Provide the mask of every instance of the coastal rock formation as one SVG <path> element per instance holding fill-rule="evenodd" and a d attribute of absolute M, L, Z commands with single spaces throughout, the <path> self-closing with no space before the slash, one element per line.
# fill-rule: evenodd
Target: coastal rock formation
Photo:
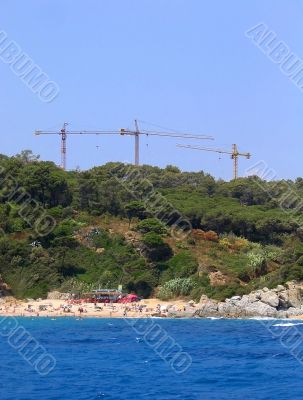
<path fill-rule="evenodd" d="M 218 302 L 217 302 L 214 300 L 209 299 L 207 296 L 203 295 L 202 294 L 199 305 L 199 311 L 202 312 L 200 313 L 208 316 L 217 315 L 218 313 Z"/>
<path fill-rule="evenodd" d="M 272 291 L 267 291 L 269 292 L 262 292 L 260 301 L 270 306 L 275 308 L 278 307 L 279 303 L 279 299 L 278 294 Z"/>
<path fill-rule="evenodd" d="M 240 296 L 235 296 L 222 302 L 218 302 L 210 299 L 207 296 L 203 295 L 200 300 L 197 310 L 193 316 L 200 317 L 221 317 L 234 318 L 257 317 L 268 317 L 285 318 L 297 315 L 303 315 L 303 284 L 292 282 L 288 282 L 285 286 L 279 285 L 274 289 L 270 290 L 266 288 L 249 293 L 251 294 Z"/>
<path fill-rule="evenodd" d="M 247 306 L 244 310 L 244 315 L 248 317 L 260 316 L 265 317 L 276 317 L 277 315 L 277 310 L 273 307 L 261 301 L 258 301 L 248 305 Z"/>
<path fill-rule="evenodd" d="M 69 300 L 71 297 L 72 296 L 68 293 L 62 293 L 58 291 L 53 291 L 48 293 L 47 298 L 49 300 Z"/>

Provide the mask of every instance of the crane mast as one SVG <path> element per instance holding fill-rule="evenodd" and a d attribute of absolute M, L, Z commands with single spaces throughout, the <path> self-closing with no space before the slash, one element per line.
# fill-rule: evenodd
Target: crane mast
<path fill-rule="evenodd" d="M 237 145 L 235 144 L 233 144 L 232 147 L 232 153 L 231 157 L 233 160 L 233 175 L 234 179 L 237 179 L 238 177 L 238 160 L 239 154 L 237 149 Z"/>
<path fill-rule="evenodd" d="M 135 152 L 135 165 L 138 166 L 139 164 L 139 136 L 140 134 L 137 120 L 135 120 Z"/>
<path fill-rule="evenodd" d="M 63 127 L 61 130 L 61 168 L 64 170 L 66 170 L 66 159 L 67 145 L 66 140 L 67 142 L 66 126 L 67 128 L 68 123 L 64 122 Z"/>

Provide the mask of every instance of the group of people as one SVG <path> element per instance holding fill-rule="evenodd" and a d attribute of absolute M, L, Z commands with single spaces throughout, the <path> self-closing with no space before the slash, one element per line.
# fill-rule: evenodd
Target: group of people
<path fill-rule="evenodd" d="M 157 316 L 164 317 L 168 316 L 170 311 L 185 311 L 186 309 L 185 305 L 167 304 L 160 304 L 150 301 L 133 302 L 124 304 L 122 303 L 80 303 L 75 304 L 68 301 L 52 300 L 43 300 L 30 300 L 30 302 L 22 302 L 15 300 L 0 303 L 0 315 L 23 316 L 40 317 L 38 316 L 48 317 L 71 316 L 80 317 L 84 316 L 91 317 L 102 317 L 106 318 L 115 317 L 121 318 L 122 317 L 138 318 L 143 317 Z"/>

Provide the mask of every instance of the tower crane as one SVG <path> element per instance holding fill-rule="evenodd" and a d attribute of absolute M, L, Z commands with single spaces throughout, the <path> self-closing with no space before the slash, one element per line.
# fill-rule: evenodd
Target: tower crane
<path fill-rule="evenodd" d="M 93 135 L 123 135 L 134 136 L 135 140 L 135 153 L 134 164 L 138 167 L 140 158 L 139 155 L 140 150 L 139 145 L 139 139 L 141 135 L 150 136 L 181 138 L 200 140 L 213 140 L 213 136 L 201 135 L 196 135 L 188 133 L 183 133 L 165 132 L 157 131 L 139 130 L 138 123 L 135 119 L 135 130 L 131 130 L 127 128 L 122 128 L 119 130 L 109 130 L 101 131 L 103 130 L 90 131 L 86 130 L 80 131 L 67 130 L 68 123 L 64 122 L 62 129 L 58 131 L 48 131 L 36 130 L 35 135 L 61 135 L 61 168 L 65 170 L 66 169 L 67 147 L 67 135 L 86 135 L 88 134 Z"/>
<path fill-rule="evenodd" d="M 184 145 L 182 145 L 178 144 L 177 147 L 186 148 L 194 150 L 198 150 L 205 151 L 214 152 L 222 154 L 230 154 L 233 161 L 233 179 L 237 179 L 238 177 L 238 160 L 239 156 L 242 156 L 247 158 L 245 159 L 250 159 L 251 155 L 250 153 L 245 153 L 239 152 L 236 144 L 232 144 L 232 149 L 231 151 L 222 149 L 206 148 L 198 146 Z"/>
<path fill-rule="evenodd" d="M 99 135 L 120 135 L 120 131 L 75 131 L 67 130 L 68 123 L 64 122 L 62 129 L 58 131 L 46 131 L 38 130 L 34 131 L 35 135 L 60 135 L 61 137 L 61 167 L 64 171 L 66 169 L 67 149 L 67 136 L 70 135 L 82 135 L 86 134 Z"/>

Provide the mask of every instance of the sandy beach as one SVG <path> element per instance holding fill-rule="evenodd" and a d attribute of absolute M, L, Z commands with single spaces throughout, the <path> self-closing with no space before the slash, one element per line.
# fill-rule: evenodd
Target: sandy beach
<path fill-rule="evenodd" d="M 156 298 L 146 299 L 136 302 L 123 304 L 121 303 L 96 303 L 98 304 L 83 302 L 79 303 L 72 300 L 53 299 L 23 300 L 18 300 L 12 297 L 9 297 L 0 299 L 0 316 L 31 317 L 47 317 L 51 318 L 64 317 L 91 318 L 133 318 L 164 317 L 175 315 L 182 317 L 189 317 L 202 306 L 201 305 L 186 301 L 181 299 L 172 301 L 163 301 Z M 291 315 L 291 319 L 303 320 L 303 315 Z M 226 315 L 226 318 L 237 318 L 236 316 Z"/>
<path fill-rule="evenodd" d="M 45 317 L 81 317 L 86 318 L 90 317 L 97 318 L 144 318 L 154 316 L 158 314 L 165 317 L 168 309 L 172 311 L 184 311 L 189 309 L 194 310 L 195 305 L 182 300 L 168 302 L 157 299 L 151 299 L 143 300 L 137 303 L 120 304 L 122 303 L 106 304 L 100 303 L 96 304 L 88 303 L 74 304 L 70 301 L 60 300 L 48 300 L 50 299 L 40 300 L 22 301 L 12 298 L 8 298 L 0 304 L 0 316 Z"/>

